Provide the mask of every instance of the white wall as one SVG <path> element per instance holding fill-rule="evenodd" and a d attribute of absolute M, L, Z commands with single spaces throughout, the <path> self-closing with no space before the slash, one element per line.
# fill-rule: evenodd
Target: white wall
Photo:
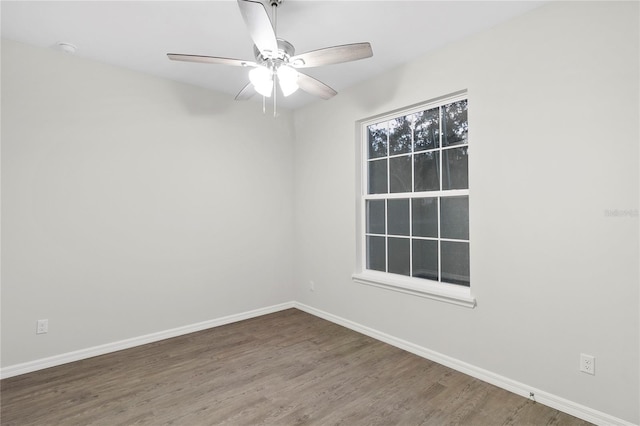
<path fill-rule="evenodd" d="M 283 112 L 282 120 L 263 115 L 259 104 L 234 102 L 230 97 L 55 52 L 2 41 L 2 366 L 8 366 L 291 301 L 293 133 L 289 113 Z M 35 320 L 49 318 L 49 334 L 35 336 Z"/>
<path fill-rule="evenodd" d="M 606 217 L 605 210 L 638 209 L 638 79 L 638 2 L 553 3 L 486 32 L 451 45 L 337 96 L 274 120 L 253 104 L 236 103 L 226 96 L 49 51 L 2 41 L 2 367 L 294 300 L 631 422 L 639 423 L 638 217 Z M 462 89 L 469 91 L 472 288 L 479 306 L 469 309 L 353 283 L 350 278 L 355 266 L 355 121 Z M 596 356 L 596 377 L 577 371 L 580 352 Z M 49 318 L 50 333 L 36 337 L 35 319 Z M 309 280 L 316 281 L 315 292 L 308 291 Z"/>
<path fill-rule="evenodd" d="M 295 112 L 296 140 L 295 165 L 295 258 L 296 300 L 305 304 L 630 422 L 639 423 L 638 216 L 607 217 L 606 210 L 638 209 L 639 129 L 638 2 L 561 2 L 548 5 L 488 31 L 456 43 L 341 94 L 329 102 L 314 104 Z M 443 95 L 467 88 L 469 101 L 471 258 L 472 290 L 479 306 L 470 309 L 354 283 L 349 276 L 354 272 L 356 236 L 355 191 L 355 121 Z M 580 352 L 596 356 L 596 376 L 577 371 Z M 309 280 L 315 281 L 315 292 L 309 291 Z"/>

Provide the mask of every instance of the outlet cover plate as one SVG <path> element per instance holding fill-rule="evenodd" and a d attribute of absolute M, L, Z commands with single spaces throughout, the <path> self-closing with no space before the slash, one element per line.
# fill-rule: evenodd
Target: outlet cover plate
<path fill-rule="evenodd" d="M 44 334 L 48 332 L 48 319 L 42 319 L 37 321 L 37 325 L 36 334 Z"/>
<path fill-rule="evenodd" d="M 584 354 L 580 354 L 580 371 L 591 375 L 595 375 L 595 357 L 591 355 Z"/>

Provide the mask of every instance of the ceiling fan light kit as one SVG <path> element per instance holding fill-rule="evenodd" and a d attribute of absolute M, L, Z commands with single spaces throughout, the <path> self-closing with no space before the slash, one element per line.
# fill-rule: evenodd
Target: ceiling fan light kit
<path fill-rule="evenodd" d="M 260 94 L 266 97 L 270 97 L 273 89 L 273 75 L 272 70 L 266 67 L 262 66 L 257 66 L 249 72 L 249 77 L 251 84 L 253 84 L 255 90 Z"/>
<path fill-rule="evenodd" d="M 282 39 L 277 39 L 277 51 L 266 57 L 255 45 L 254 52 L 258 65 L 254 69 L 249 72 L 249 79 L 255 90 L 260 94 L 266 97 L 270 97 L 274 87 L 274 80 L 277 80 L 279 86 L 284 96 L 288 96 L 295 92 L 299 87 L 297 82 L 299 74 L 295 69 L 288 65 L 289 60 L 294 51 L 294 47 L 288 42 Z"/>
<path fill-rule="evenodd" d="M 298 78 L 298 72 L 290 66 L 285 65 L 281 65 L 277 70 L 277 78 L 281 89 L 285 97 L 290 95 L 298 90 L 299 86 L 297 82 Z"/>
<path fill-rule="evenodd" d="M 237 0 L 241 14 L 254 44 L 255 62 L 244 60 L 209 56 L 167 53 L 168 59 L 180 61 L 218 64 L 253 68 L 249 71 L 249 82 L 236 96 L 235 100 L 247 100 L 257 93 L 266 98 L 273 95 L 274 109 L 274 117 L 276 113 L 276 88 L 279 87 L 285 98 L 300 89 L 312 95 L 325 99 L 329 99 L 337 94 L 335 90 L 305 73 L 298 72 L 297 68 L 307 68 L 353 61 L 370 57 L 373 55 L 370 43 L 366 42 L 329 47 L 307 52 L 294 56 L 295 50 L 290 42 L 276 37 L 277 15 L 277 8 L 283 0 L 269 0 L 273 13 L 273 25 L 262 2 L 251 0 Z"/>

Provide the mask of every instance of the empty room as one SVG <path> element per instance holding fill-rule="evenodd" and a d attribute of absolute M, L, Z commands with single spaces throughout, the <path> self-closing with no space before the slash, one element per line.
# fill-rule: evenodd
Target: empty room
<path fill-rule="evenodd" d="M 2 1 L 1 5 L 1 151 L 0 424 L 5 425 L 312 425 L 640 425 L 640 149 L 640 1 L 323 1 L 303 0 L 147 1 Z"/>

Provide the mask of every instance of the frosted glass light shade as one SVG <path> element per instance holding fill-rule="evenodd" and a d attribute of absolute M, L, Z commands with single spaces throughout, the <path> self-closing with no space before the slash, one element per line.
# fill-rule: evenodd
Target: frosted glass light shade
<path fill-rule="evenodd" d="M 258 93 L 266 97 L 270 97 L 273 89 L 273 78 L 272 71 L 267 68 L 262 66 L 258 66 L 249 72 L 249 78 L 255 89 Z"/>
<path fill-rule="evenodd" d="M 284 96 L 288 96 L 296 91 L 299 87 L 297 82 L 298 78 L 298 72 L 294 69 L 285 65 L 283 65 L 278 68 L 277 73 L 279 84 Z"/>

